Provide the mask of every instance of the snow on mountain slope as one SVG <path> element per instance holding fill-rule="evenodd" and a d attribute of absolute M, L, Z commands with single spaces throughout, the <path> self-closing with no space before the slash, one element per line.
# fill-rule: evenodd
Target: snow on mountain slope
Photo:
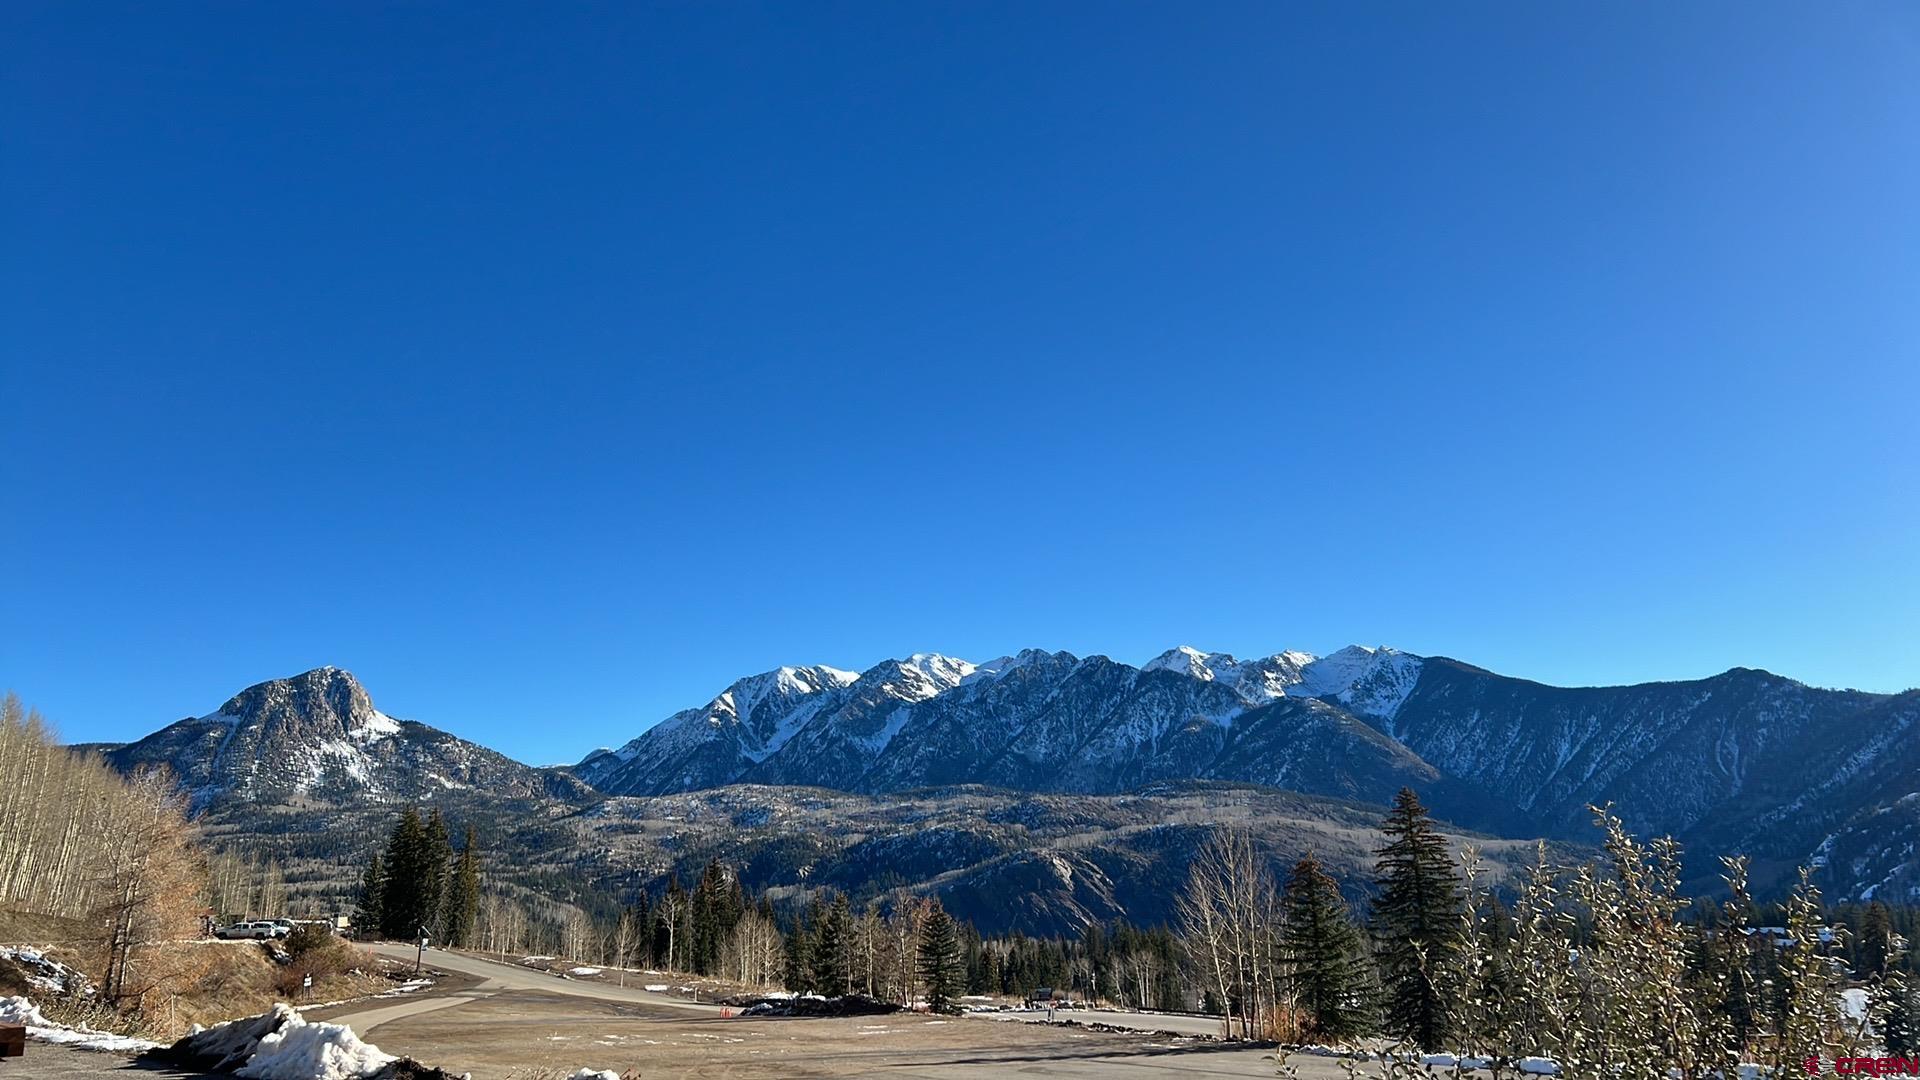
<path fill-rule="evenodd" d="M 817 786 L 864 791 L 896 791 L 929 784 L 980 783 L 1035 790 L 1111 791 L 1154 780 L 1199 777 L 1291 777 L 1300 790 L 1385 796 L 1380 784 L 1420 779 L 1431 774 L 1377 733 L 1303 709 L 1285 714 L 1315 737 L 1259 735 L 1259 761 L 1235 760 L 1233 728 L 1241 715 L 1285 699 L 1316 661 L 1296 651 L 1248 661 L 1182 647 L 1138 668 L 1104 658 L 1031 650 L 980 665 L 928 653 L 882 663 L 848 682 L 843 672 L 828 687 L 797 674 L 822 669 L 784 669 L 738 683 L 707 708 L 677 713 L 618 751 L 595 753 L 575 771 L 603 791 L 616 794 L 661 794 L 735 782 Z M 767 695 L 768 685 L 806 692 L 757 727 L 738 718 Z M 1347 692 L 1383 665 L 1368 652 L 1331 690 Z"/>
<path fill-rule="evenodd" d="M 803 667 L 784 667 L 737 680 L 704 706 L 677 712 L 612 753 L 590 756 L 576 773 L 602 790 L 621 793 L 687 790 L 731 782 L 751 765 L 765 760 L 801 730 L 832 694 L 858 680 L 856 674 L 822 665 Z"/>
<path fill-rule="evenodd" d="M 936 654 L 916 654 L 904 660 L 889 660 L 870 668 L 823 705 L 777 756 L 760 760 L 740 777 L 749 782 L 818 785 L 826 775 L 838 778 L 831 786 L 852 788 L 860 774 L 899 736 L 917 704 L 930 700 L 963 683 L 976 669 L 972 663 Z"/>
<path fill-rule="evenodd" d="M 1169 671 L 1229 686 L 1251 705 L 1262 705 L 1284 696 L 1333 698 L 1360 715 L 1389 721 L 1418 681 L 1420 658 L 1385 647 L 1348 646 L 1323 658 L 1294 650 L 1244 662 L 1227 653 L 1210 653 L 1183 645 L 1159 655 L 1143 667 L 1142 671 Z"/>
<path fill-rule="evenodd" d="M 1329 695 L 1355 714 L 1385 721 L 1391 735 L 1394 718 L 1419 681 L 1423 667 L 1421 658 L 1384 647 L 1368 650 L 1355 646 L 1335 654 L 1339 656 L 1352 650 L 1363 650 L 1368 656 L 1348 680 L 1344 670 L 1337 679 L 1321 679 L 1321 665 L 1310 665 L 1308 681 L 1321 686 L 1338 685 Z M 1319 696 L 1327 696 L 1329 692 L 1324 690 Z"/>
<path fill-rule="evenodd" d="M 614 752 L 589 756 L 575 773 L 601 790 L 625 794 L 658 794 L 730 783 L 751 776 L 768 783 L 813 783 L 818 781 L 784 778 L 804 770 L 798 763 L 818 760 L 821 771 L 843 777 L 845 754 L 874 754 L 884 747 L 885 714 L 900 704 L 922 701 L 958 684 L 976 669 L 970 662 L 925 652 L 856 673 L 825 666 L 785 667 L 737 681 L 705 707 L 678 712 Z"/>
<path fill-rule="evenodd" d="M 1250 705 L 1261 705 L 1285 696 L 1305 678 L 1305 673 L 1315 659 L 1311 654 L 1294 651 L 1283 652 L 1272 656 L 1242 661 L 1229 654 L 1203 652 L 1190 646 L 1182 645 L 1160 655 L 1142 667 L 1143 671 L 1170 671 L 1206 681 L 1217 682 L 1232 689 Z"/>
<path fill-rule="evenodd" d="M 1295 652 L 1248 660 L 1182 646 L 1138 667 L 1099 657 L 1031 649 L 981 665 L 930 653 L 886 661 L 858 674 L 826 666 L 781 668 L 735 682 L 702 707 L 681 711 L 617 750 L 597 750 L 572 769 L 535 770 L 438 730 L 379 711 L 352 675 L 329 667 L 249 687 L 212 712 L 172 724 L 130 745 L 89 747 L 121 770 L 167 766 L 211 819 L 300 826 L 314 806 L 359 813 L 407 799 L 489 804 L 520 822 L 530 813 L 570 814 L 611 794 L 670 794 L 744 783 L 831 788 L 897 799 L 916 787 L 977 784 L 1028 792 L 1119 794 L 1167 782 L 1241 782 L 1380 803 L 1402 784 L 1416 787 L 1443 818 L 1505 835 L 1590 839 L 1588 804 L 1612 803 L 1636 832 L 1677 835 L 1710 887 L 1718 853 L 1746 853 L 1770 873 L 1816 859 L 1834 896 L 1920 895 L 1920 738 L 1920 690 L 1894 695 L 1814 688 L 1764 671 L 1736 669 L 1703 680 L 1608 687 L 1555 687 L 1495 674 L 1454 660 L 1355 646 L 1321 658 Z"/>

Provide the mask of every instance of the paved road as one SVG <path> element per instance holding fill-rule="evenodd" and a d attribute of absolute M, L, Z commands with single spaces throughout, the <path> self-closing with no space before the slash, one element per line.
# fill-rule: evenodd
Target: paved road
<path fill-rule="evenodd" d="M 381 1023 L 439 1009 L 453 1007 L 509 990 L 528 990 L 607 1001 L 664 1006 L 709 1016 L 718 1015 L 719 1007 L 694 1003 L 683 998 L 589 980 L 561 979 L 551 974 L 462 954 L 430 949 L 426 951 L 427 961 L 435 967 L 478 977 L 483 981 L 471 990 L 376 1006 L 327 1018 L 332 1022 L 346 1023 L 362 1034 Z M 1207 1036 L 1220 1034 L 1220 1021 L 1215 1018 L 1187 1015 L 1087 1010 L 1057 1010 L 1055 1019 L 1107 1024 L 1144 1031 L 1164 1031 Z M 1045 1011 L 967 1014 L 999 1021 L 1045 1022 Z M 375 944 L 367 947 L 388 957 L 411 961 L 416 950 L 404 944 Z"/>
<path fill-rule="evenodd" d="M 608 1001 L 664 1006 L 711 1016 L 718 1015 L 719 1007 L 694 1003 L 683 998 L 589 980 L 562 979 L 546 973 L 457 953 L 428 949 L 425 955 L 432 966 L 482 978 L 481 984 L 469 991 L 381 1006 L 328 1018 L 333 1022 L 348 1023 L 361 1033 L 380 1023 L 441 1008 L 447 1008 L 507 990 L 529 990 Z M 1107 1024 L 1145 1031 L 1167 1031 L 1195 1035 L 1219 1035 L 1219 1019 L 1192 1015 L 1083 1010 L 1056 1010 L 1055 1019 Z M 967 1014 L 971 1016 L 1006 1021 L 1045 1022 L 1045 1011 Z M 412 960 L 416 950 L 402 944 L 377 944 L 366 947 L 394 959 Z"/>
<path fill-rule="evenodd" d="M 542 972 L 457 953 L 428 949 L 425 954 L 427 964 L 440 969 L 475 976 L 482 980 L 476 987 L 449 995 L 427 996 L 395 1003 L 367 1003 L 368 1007 L 327 1017 L 329 1022 L 347 1024 L 363 1035 L 378 1025 L 409 1016 L 449 1008 L 509 991 L 529 991 L 607 1001 L 659 1006 L 707 1016 L 719 1016 L 720 1007 L 692 1002 L 679 997 L 593 981 L 565 979 Z M 412 960 L 417 952 L 413 947 L 399 944 L 373 944 L 364 947 L 395 959 Z"/>

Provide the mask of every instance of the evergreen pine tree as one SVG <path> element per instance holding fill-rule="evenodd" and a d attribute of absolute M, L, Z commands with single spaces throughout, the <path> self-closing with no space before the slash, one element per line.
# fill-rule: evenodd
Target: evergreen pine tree
<path fill-rule="evenodd" d="M 480 899 L 480 884 L 477 845 L 474 829 L 470 824 L 466 830 L 462 849 L 449 876 L 446 894 L 442 907 L 443 937 L 448 947 L 462 947 L 470 944 L 477 919 Z"/>
<path fill-rule="evenodd" d="M 693 968 L 697 973 L 710 974 L 718 969 L 721 954 L 744 910 L 744 900 L 738 882 L 731 879 L 723 866 L 716 860 L 709 862 L 696 886 L 692 899 L 692 926 L 691 955 Z"/>
<path fill-rule="evenodd" d="M 633 906 L 634 922 L 639 938 L 634 947 L 637 954 L 637 966 L 649 968 L 656 966 L 657 960 L 653 950 L 652 934 L 654 917 L 649 893 L 641 890 L 635 898 Z"/>
<path fill-rule="evenodd" d="M 812 989 L 812 960 L 814 936 L 812 923 L 817 919 L 818 908 L 816 900 L 795 919 L 794 925 L 786 938 L 785 957 L 786 961 L 785 984 L 788 989 L 797 993 Z"/>
<path fill-rule="evenodd" d="M 407 807 L 391 833 L 384 861 L 385 874 L 381 910 L 381 933 L 391 940 L 413 940 L 431 928 L 437 897 L 429 892 L 432 879 L 432 861 L 427 830 L 415 808 Z"/>
<path fill-rule="evenodd" d="M 957 928 L 952 918 L 936 900 L 933 904 L 921 931 L 917 949 L 918 969 L 925 986 L 930 1010 L 939 1013 L 956 1012 L 954 1002 L 961 991 L 961 984 L 965 974 Z"/>
<path fill-rule="evenodd" d="M 1381 828 L 1389 842 L 1377 852 L 1376 877 L 1380 893 L 1374 905 L 1374 931 L 1379 944 L 1379 961 L 1385 1008 L 1383 1020 L 1388 1033 L 1428 1050 L 1443 1049 L 1449 1033 L 1448 1008 L 1441 973 L 1454 969 L 1461 930 L 1461 885 L 1446 844 L 1411 788 L 1402 788 Z"/>
<path fill-rule="evenodd" d="M 353 918 L 353 926 L 356 932 L 362 935 L 382 934 L 384 928 L 383 911 L 383 893 L 385 886 L 385 873 L 379 851 L 375 851 L 371 856 L 367 867 L 363 874 Z"/>
<path fill-rule="evenodd" d="M 813 988 L 825 996 L 843 996 L 848 990 L 852 929 L 852 922 L 848 899 L 844 894 L 836 894 L 819 915 L 812 944 L 811 965 Z"/>
<path fill-rule="evenodd" d="M 1894 935 L 1890 911 L 1884 903 L 1875 901 L 1868 905 L 1861 917 L 1856 942 L 1856 976 L 1862 979 L 1871 979 L 1886 975 L 1894 950 Z"/>
<path fill-rule="evenodd" d="M 1360 933 L 1351 920 L 1335 880 L 1325 872 L 1311 852 L 1295 864 L 1287 882 L 1283 902 L 1282 944 L 1291 995 L 1312 1026 L 1312 1034 L 1320 1039 L 1339 1040 L 1363 1034 L 1368 1028 L 1369 967 Z"/>
<path fill-rule="evenodd" d="M 445 904 L 453 858 L 453 850 L 448 826 L 439 808 L 435 807 L 430 810 L 425 826 L 426 837 L 424 862 L 421 874 L 422 890 L 429 914 L 428 926 L 431 934 L 438 938 L 445 938 Z"/>

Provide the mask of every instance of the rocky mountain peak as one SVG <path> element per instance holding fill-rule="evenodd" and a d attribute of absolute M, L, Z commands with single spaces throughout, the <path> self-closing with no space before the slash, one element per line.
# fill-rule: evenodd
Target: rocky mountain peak
<path fill-rule="evenodd" d="M 107 751 L 107 761 L 124 771 L 157 764 L 167 767 L 191 796 L 195 810 L 285 798 L 293 794 L 329 802 L 407 797 L 485 787 L 498 792 L 545 792 L 579 786 L 569 777 L 555 787 L 546 774 L 422 724 L 399 721 L 378 710 L 362 685 L 350 672 L 330 666 L 253 685 L 232 696 L 214 713 L 177 722 L 138 741 Z"/>
<path fill-rule="evenodd" d="M 1210 681 L 1213 675 L 1210 663 L 1215 657 L 1224 657 L 1229 664 L 1234 662 L 1230 656 L 1203 652 L 1191 646 L 1183 644 L 1160 654 L 1143 666 L 1142 671 L 1170 671 Z"/>
<path fill-rule="evenodd" d="M 294 676 L 255 684 L 235 695 L 207 718 L 259 730 L 268 741 L 310 743 L 332 739 L 392 734 L 398 725 L 375 708 L 365 689 L 351 673 L 329 665 Z"/>

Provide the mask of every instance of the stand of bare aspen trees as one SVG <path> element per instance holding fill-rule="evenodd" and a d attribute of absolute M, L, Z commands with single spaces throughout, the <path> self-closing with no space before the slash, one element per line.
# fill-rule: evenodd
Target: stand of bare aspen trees
<path fill-rule="evenodd" d="M 1278 891 L 1264 858 L 1258 854 L 1248 831 L 1222 828 L 1199 852 L 1190 867 L 1188 885 L 1177 901 L 1177 910 L 1199 983 L 1225 1011 L 1224 1026 L 1229 1037 L 1260 1039 L 1270 1038 L 1281 996 L 1280 904 Z"/>
<path fill-rule="evenodd" d="M 774 923 L 757 912 L 746 911 L 734 928 L 730 940 L 721 957 L 723 976 L 748 986 L 765 987 L 777 985 L 784 967 L 785 955 L 782 935 Z"/>
<path fill-rule="evenodd" d="M 205 889 L 205 869 L 184 804 L 170 776 L 155 771 L 124 778 L 94 756 L 59 746 L 45 721 L 9 693 L 0 703 L 0 907 L 67 918 L 84 929 L 81 940 L 65 942 L 91 951 L 101 998 L 121 1009 L 141 1009 L 149 996 L 192 974 L 151 959 L 150 946 L 194 933 Z"/>
<path fill-rule="evenodd" d="M 217 850 L 208 856 L 209 905 L 217 916 L 224 918 L 275 918 L 289 914 L 289 891 L 283 869 L 275 859 Z"/>

